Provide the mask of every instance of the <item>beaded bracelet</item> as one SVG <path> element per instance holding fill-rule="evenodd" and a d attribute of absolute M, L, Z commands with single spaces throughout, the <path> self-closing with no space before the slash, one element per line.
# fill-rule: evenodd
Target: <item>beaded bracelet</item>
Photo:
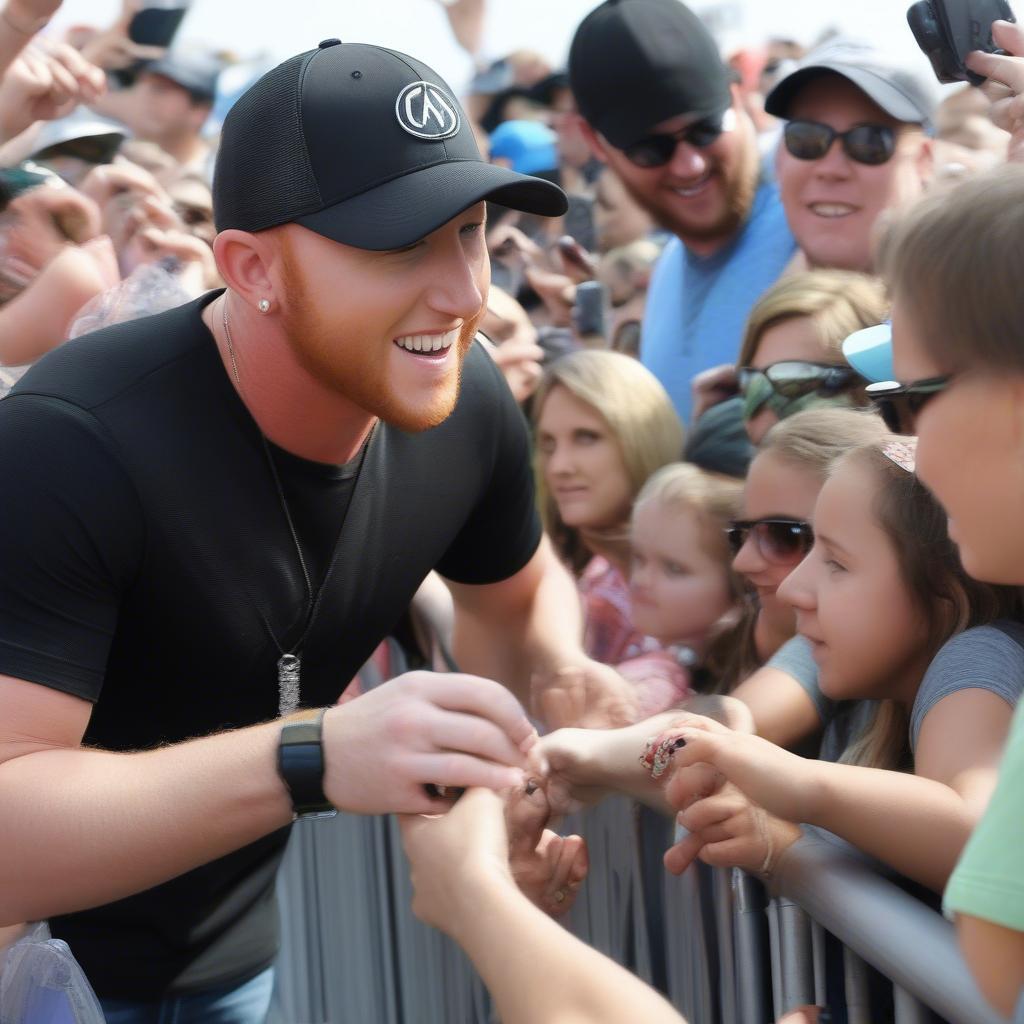
<path fill-rule="evenodd" d="M 646 742 L 644 752 L 639 758 L 640 762 L 655 780 L 661 777 L 668 768 L 675 751 L 685 745 L 685 740 L 678 736 L 662 734 L 648 738 Z"/>

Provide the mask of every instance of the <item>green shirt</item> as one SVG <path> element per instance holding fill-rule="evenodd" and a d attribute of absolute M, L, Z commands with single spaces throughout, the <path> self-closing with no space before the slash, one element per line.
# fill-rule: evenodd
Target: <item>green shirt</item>
<path fill-rule="evenodd" d="M 1024 783 L 1024 700 L 1016 709 L 1003 757 L 997 786 L 985 814 L 969 840 L 945 890 L 944 910 L 947 915 L 962 913 L 989 921 L 1017 931 L 1024 931 Z"/>

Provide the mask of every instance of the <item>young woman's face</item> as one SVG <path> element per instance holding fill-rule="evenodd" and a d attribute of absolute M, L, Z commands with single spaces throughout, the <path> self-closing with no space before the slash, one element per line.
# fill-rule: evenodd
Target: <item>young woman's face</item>
<path fill-rule="evenodd" d="M 555 385 L 547 395 L 538 420 L 537 443 L 545 483 L 557 506 L 560 517 L 568 526 L 589 529 L 603 529 L 628 520 L 634 493 L 618 441 L 603 418 L 593 407 L 579 399 L 563 386 Z"/>
<path fill-rule="evenodd" d="M 917 415 L 918 443 L 916 461 L 918 475 L 948 512 L 950 537 L 957 543 L 965 570 L 976 578 L 996 583 L 1024 584 L 1024 374 L 970 371 L 954 376 L 948 388 L 930 399 Z M 893 349 L 895 374 L 899 381 L 908 382 L 943 375 L 949 368 L 938 366 L 928 354 L 919 330 L 905 306 L 896 301 L 893 307 Z"/>
<path fill-rule="evenodd" d="M 744 518 L 748 520 L 769 519 L 791 519 L 810 522 L 821 484 L 816 474 L 780 457 L 771 450 L 757 455 L 751 464 L 744 489 Z M 776 592 L 782 582 L 796 566 L 798 559 L 788 562 L 771 561 L 765 557 L 752 532 L 733 560 L 733 569 L 744 576 L 757 591 L 765 623 L 776 636 L 793 635 L 795 624 L 792 608 L 778 599 Z"/>
<path fill-rule="evenodd" d="M 687 508 L 670 508 L 655 500 L 645 502 L 634 509 L 631 534 L 633 556 L 630 578 L 633 623 L 639 631 L 666 643 L 681 642 L 700 647 L 708 631 L 729 610 L 733 603 L 728 580 L 727 566 L 708 552 L 707 527 L 694 510 Z"/>
<path fill-rule="evenodd" d="M 811 641 L 822 692 L 832 699 L 895 699 L 910 703 L 926 666 L 927 620 L 913 602 L 905 585 L 892 542 L 877 521 L 873 506 L 879 483 L 869 466 L 845 463 L 824 484 L 814 510 L 815 543 L 809 555 L 780 586 L 778 595 L 796 610 L 797 631 Z"/>
<path fill-rule="evenodd" d="M 809 316 L 796 316 L 783 321 L 765 330 L 762 334 L 750 365 L 757 369 L 764 369 L 776 363 L 786 361 L 804 361 L 833 364 L 836 360 L 823 344 L 814 321 Z M 752 443 L 757 445 L 779 420 L 778 413 L 764 405 L 751 419 L 745 420 L 745 429 Z"/>

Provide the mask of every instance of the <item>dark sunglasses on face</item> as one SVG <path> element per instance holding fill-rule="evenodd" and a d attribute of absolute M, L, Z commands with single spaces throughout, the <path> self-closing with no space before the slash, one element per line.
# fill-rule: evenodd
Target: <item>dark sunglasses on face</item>
<path fill-rule="evenodd" d="M 890 431 L 899 434 L 916 434 L 916 419 L 922 408 L 933 398 L 945 390 L 952 381 L 952 374 L 918 380 L 904 384 L 894 381 L 887 381 L 870 384 L 865 390 Z"/>
<path fill-rule="evenodd" d="M 756 379 L 764 377 L 774 392 L 788 399 L 794 399 L 815 393 L 823 397 L 831 397 L 849 390 L 862 378 L 850 367 L 799 361 L 783 361 L 761 369 L 750 367 L 740 367 L 737 372 L 738 384 L 741 393 L 746 395 Z"/>
<path fill-rule="evenodd" d="M 753 520 L 734 520 L 725 531 L 734 556 L 738 554 L 751 534 L 763 558 L 769 562 L 782 565 L 800 561 L 806 556 L 813 544 L 813 529 L 806 520 L 783 518 L 764 518 Z"/>
<path fill-rule="evenodd" d="M 721 113 L 713 115 L 696 122 L 674 133 L 656 133 L 643 138 L 623 149 L 623 153 L 634 165 L 644 168 L 651 168 L 663 166 L 671 160 L 679 143 L 683 141 L 696 148 L 705 148 L 715 142 L 729 126 L 728 122 L 732 113 L 730 107 Z"/>
<path fill-rule="evenodd" d="M 807 161 L 821 159 L 828 153 L 834 141 L 839 139 L 847 156 L 856 162 L 868 165 L 880 165 L 885 163 L 894 155 L 896 138 L 894 129 L 888 126 L 876 124 L 857 125 L 845 132 L 839 132 L 828 125 L 811 121 L 793 120 L 786 123 L 783 134 L 786 149 L 795 158 Z"/>

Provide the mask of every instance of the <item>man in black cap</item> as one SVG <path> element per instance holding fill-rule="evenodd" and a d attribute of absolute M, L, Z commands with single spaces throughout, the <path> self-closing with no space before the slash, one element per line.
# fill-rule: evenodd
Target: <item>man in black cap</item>
<path fill-rule="evenodd" d="M 839 39 L 816 50 L 774 88 L 765 101 L 767 112 L 786 120 L 777 158 L 777 174 L 788 223 L 809 265 L 870 272 L 877 224 L 883 215 L 920 197 L 932 174 L 932 147 L 929 135 L 936 100 L 926 77 L 892 61 L 871 46 Z"/>
<path fill-rule="evenodd" d="M 595 152 L 612 167 L 637 202 L 674 235 L 657 267 L 650 287 L 641 341 L 641 358 L 665 386 L 685 423 L 691 418 L 690 380 L 701 371 L 736 358 L 749 308 L 786 267 L 795 251 L 774 185 L 761 179 L 756 132 L 711 35 L 696 16 L 677 0 L 608 0 L 590 13 L 577 29 L 569 54 L 569 80 Z"/>
<path fill-rule="evenodd" d="M 580 651 L 576 590 L 543 538 L 534 508 L 529 446 L 522 418 L 500 374 L 474 337 L 489 285 L 483 226 L 485 199 L 544 216 L 563 213 L 565 198 L 555 185 L 483 162 L 462 111 L 443 80 L 421 62 L 379 47 L 328 40 L 265 74 L 236 104 L 224 126 L 215 182 L 216 256 L 228 288 L 157 316 L 122 324 L 67 344 L 36 364 L 0 406 L 0 463 L 5 521 L 0 546 L 0 923 L 46 918 L 82 963 L 111 1021 L 152 1019 L 161 1003 L 198 1020 L 257 1022 L 265 1015 L 277 942 L 273 881 L 293 816 L 339 809 L 365 813 L 444 810 L 436 785 L 505 787 L 520 779 L 536 735 L 516 698 L 494 678 L 525 694 L 532 675 L 568 669 L 609 681 Z M 411 673 L 336 707 L 338 696 L 434 567 L 450 580 L 456 607 L 456 654 L 473 676 Z"/>

